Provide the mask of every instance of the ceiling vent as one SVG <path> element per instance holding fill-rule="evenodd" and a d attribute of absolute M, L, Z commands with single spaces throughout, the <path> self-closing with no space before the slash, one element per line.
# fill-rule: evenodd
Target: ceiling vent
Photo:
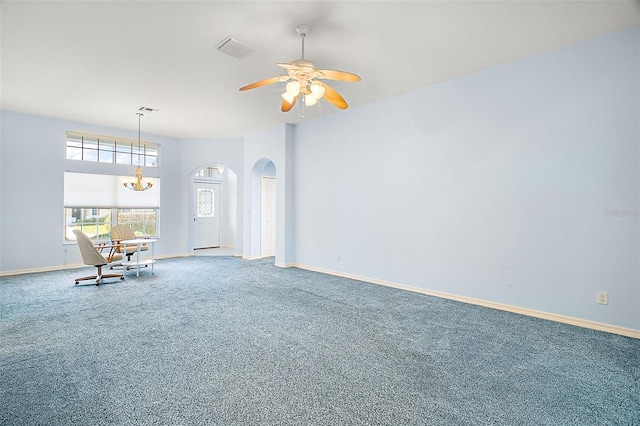
<path fill-rule="evenodd" d="M 256 49 L 231 37 L 232 36 L 227 36 L 221 41 L 216 46 L 218 50 L 231 56 L 238 58 L 242 58 L 248 56 L 253 53 Z"/>

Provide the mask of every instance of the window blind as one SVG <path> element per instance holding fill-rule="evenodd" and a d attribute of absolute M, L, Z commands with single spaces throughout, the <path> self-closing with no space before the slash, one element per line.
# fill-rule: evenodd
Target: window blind
<path fill-rule="evenodd" d="M 123 182 L 130 180 L 132 176 L 124 176 L 86 173 L 64 172 L 64 208 L 81 207 L 104 208 L 160 208 L 160 178 L 153 178 L 153 187 L 145 191 L 134 191 L 123 186 Z"/>

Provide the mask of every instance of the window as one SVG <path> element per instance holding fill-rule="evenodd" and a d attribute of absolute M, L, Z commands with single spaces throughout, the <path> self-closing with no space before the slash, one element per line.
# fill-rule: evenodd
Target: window
<path fill-rule="evenodd" d="M 217 167 L 213 167 L 209 166 L 211 167 L 206 167 L 199 170 L 195 175 L 195 177 L 212 178 L 221 178 L 222 176 L 221 168 Z"/>
<path fill-rule="evenodd" d="M 117 214 L 117 224 L 129 226 L 137 236 L 157 236 L 156 230 L 157 218 L 157 209 L 118 209 Z"/>
<path fill-rule="evenodd" d="M 65 208 L 66 225 L 65 240 L 76 240 L 75 236 L 72 231 L 77 229 L 88 235 L 91 239 L 108 239 L 110 235 L 111 225 L 111 210 L 107 209 Z"/>
<path fill-rule="evenodd" d="M 84 208 L 65 208 L 65 216 L 66 220 L 65 233 L 65 241 L 76 241 L 73 230 L 77 229 L 83 232 L 93 240 L 109 240 L 112 226 L 119 225 L 126 225 L 130 227 L 137 236 L 157 236 L 158 209 L 126 209 Z"/>
<path fill-rule="evenodd" d="M 119 224 L 129 226 L 137 236 L 158 236 L 160 197 L 160 178 L 154 178 L 154 184 L 151 189 L 139 192 L 125 188 L 122 183 L 127 177 L 123 176 L 87 173 L 64 172 L 65 241 L 76 241 L 72 230 L 79 229 L 94 240 L 109 240 L 112 226 Z"/>
<path fill-rule="evenodd" d="M 145 142 L 140 142 L 140 149 L 138 149 L 138 142 L 134 140 L 104 136 L 98 136 L 72 132 L 67 131 L 66 134 L 66 158 L 73 160 L 134 165 L 138 165 L 150 167 L 158 167 L 158 151 L 159 145 L 153 143 Z"/>
<path fill-rule="evenodd" d="M 198 218 L 211 217 L 215 217 L 215 212 L 214 205 L 215 201 L 214 190 L 210 188 L 197 188 L 197 206 L 196 213 Z"/>

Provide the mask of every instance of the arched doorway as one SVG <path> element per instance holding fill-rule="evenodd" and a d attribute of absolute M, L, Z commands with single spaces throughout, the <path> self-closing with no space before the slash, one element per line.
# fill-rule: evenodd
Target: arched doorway
<path fill-rule="evenodd" d="M 190 209 L 192 218 L 191 235 L 192 246 L 194 250 L 217 248 L 231 249 L 232 254 L 236 246 L 237 224 L 237 175 L 233 170 L 221 164 L 214 164 L 204 166 L 196 170 L 192 176 L 192 189 L 190 199 Z"/>

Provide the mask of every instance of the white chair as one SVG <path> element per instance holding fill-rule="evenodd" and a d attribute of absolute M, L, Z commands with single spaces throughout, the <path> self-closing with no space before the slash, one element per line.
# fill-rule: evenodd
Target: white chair
<path fill-rule="evenodd" d="M 87 280 L 95 280 L 97 285 L 99 285 L 103 278 L 119 278 L 124 281 L 124 274 L 113 274 L 115 273 L 105 274 L 102 273 L 102 268 L 108 265 L 112 262 L 121 260 L 123 256 L 115 252 L 116 246 L 100 245 L 98 249 L 87 235 L 78 230 L 74 230 L 81 256 L 85 265 L 92 265 L 97 267 L 97 275 L 83 277 L 74 279 L 76 286 L 80 281 Z M 107 248 L 111 249 L 107 258 L 99 251 Z"/>

